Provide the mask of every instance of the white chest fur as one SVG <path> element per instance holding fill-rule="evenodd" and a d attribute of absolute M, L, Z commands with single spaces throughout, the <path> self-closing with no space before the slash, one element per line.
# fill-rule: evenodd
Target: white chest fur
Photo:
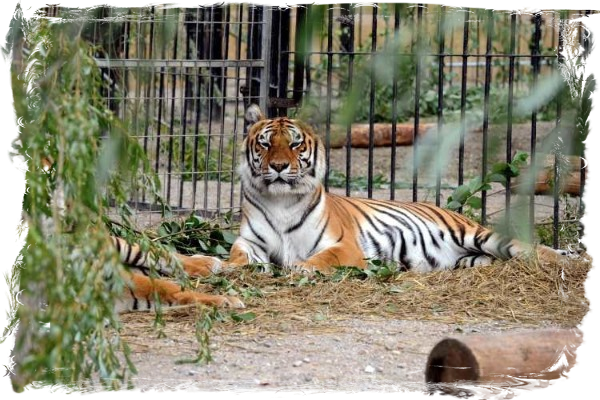
<path fill-rule="evenodd" d="M 294 262 L 303 261 L 320 250 L 329 243 L 329 238 L 323 233 L 325 221 L 323 217 L 325 204 L 323 191 L 317 196 L 313 193 L 302 196 L 294 195 L 262 196 L 258 197 L 251 193 L 244 199 L 244 212 L 246 216 L 246 220 L 241 229 L 241 238 L 260 250 L 255 251 L 253 262 L 269 262 L 284 266 L 291 266 Z"/>

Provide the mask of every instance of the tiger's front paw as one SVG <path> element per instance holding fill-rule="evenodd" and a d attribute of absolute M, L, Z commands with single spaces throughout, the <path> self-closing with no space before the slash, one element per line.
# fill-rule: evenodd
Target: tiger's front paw
<path fill-rule="evenodd" d="M 201 304 L 223 308 L 245 308 L 244 303 L 238 298 L 234 296 L 218 295 L 213 295 L 189 291 L 183 291 L 173 295 L 178 304 Z"/>
<path fill-rule="evenodd" d="M 324 274 L 329 274 L 335 271 L 333 267 L 320 267 L 304 262 L 296 262 L 291 268 L 292 271 L 303 274 L 303 275 L 312 276 L 317 272 Z"/>
<path fill-rule="evenodd" d="M 223 268 L 223 261 L 215 257 L 200 255 L 195 255 L 193 256 L 185 257 L 182 261 L 183 267 L 187 274 L 193 277 L 202 276 L 204 277 L 216 273 L 220 272 Z"/>

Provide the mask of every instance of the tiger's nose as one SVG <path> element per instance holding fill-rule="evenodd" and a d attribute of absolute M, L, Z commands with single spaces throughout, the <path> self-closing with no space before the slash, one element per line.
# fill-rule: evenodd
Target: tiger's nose
<path fill-rule="evenodd" d="M 289 163 L 285 162 L 272 162 L 269 164 L 271 168 L 277 172 L 280 172 L 287 168 L 289 165 Z"/>

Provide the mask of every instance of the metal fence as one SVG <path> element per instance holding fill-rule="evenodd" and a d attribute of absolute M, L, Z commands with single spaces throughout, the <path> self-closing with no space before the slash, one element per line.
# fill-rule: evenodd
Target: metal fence
<path fill-rule="evenodd" d="M 96 21 L 86 34 L 98 50 L 96 57 L 105 78 L 111 83 L 106 95 L 109 106 L 118 116 L 129 124 L 132 135 L 140 140 L 162 182 L 162 196 L 176 214 L 194 211 L 207 217 L 220 215 L 240 209 L 239 187 L 234 173 L 237 159 L 237 151 L 242 138 L 244 103 L 256 102 L 265 107 L 266 87 L 259 84 L 265 73 L 270 25 L 266 21 L 265 8 L 242 4 L 188 9 L 178 9 L 158 6 L 136 9 L 98 8 Z M 145 225 L 158 222 L 159 208 L 142 192 L 130 202 L 138 210 L 139 223 Z"/>
<path fill-rule="evenodd" d="M 481 193 L 481 202 L 473 201 L 475 216 L 485 223 L 501 221 L 516 230 L 540 221 L 551 226 L 554 246 L 561 246 L 560 227 L 564 219 L 577 220 L 578 246 L 584 246 L 587 222 L 584 211 L 596 201 L 580 196 L 565 198 L 559 187 L 574 183 L 580 192 L 592 183 L 585 157 L 572 159 L 565 155 L 594 156 L 600 149 L 598 129 L 592 131 L 592 137 L 585 146 L 565 150 L 577 131 L 577 113 L 583 103 L 583 87 L 591 57 L 597 54 L 597 19 L 600 8 L 594 0 L 567 2 L 552 0 L 511 0 L 361 1 L 349 2 L 329 0 L 298 2 L 291 21 L 291 35 L 284 24 L 290 11 L 281 1 L 280 13 L 274 12 L 273 30 L 293 39 L 294 46 L 282 41 L 275 51 L 282 55 L 279 65 L 271 67 L 270 114 L 295 113 L 294 108 L 302 105 L 299 114 L 319 126 L 328 143 L 329 189 L 347 194 L 412 201 L 426 200 L 445 206 L 456 187 L 474 183 L 474 178 L 486 179 L 499 162 L 511 162 L 518 151 L 527 152 L 530 163 L 546 161 L 537 177 L 539 191 L 545 183 L 549 196 L 526 196 L 517 194 L 516 179 L 507 181 L 508 190 L 496 183 Z M 548 80 L 554 72 L 583 64 L 583 73 L 570 87 L 546 106 L 525 115 L 518 109 L 520 100 L 528 96 L 538 81 Z M 352 109 L 351 122 L 368 124 L 368 148 L 353 148 L 355 128 L 343 115 Z M 409 148 L 394 146 L 406 124 L 420 136 Z M 374 147 L 380 129 L 391 131 L 391 147 Z M 322 25 L 314 27 L 308 21 L 321 15 Z M 560 152 L 549 141 L 564 141 Z M 585 99 L 599 114 L 596 89 L 596 102 Z M 348 109 L 348 101 L 358 103 Z M 531 224 L 518 224 L 524 220 Z"/>
<path fill-rule="evenodd" d="M 525 115 L 516 107 L 542 90 L 560 63 L 566 21 L 591 12 L 551 11 L 528 15 L 479 9 L 463 9 L 419 4 L 337 5 L 315 5 L 280 8 L 242 4 L 229 4 L 193 9 L 157 7 L 121 10 L 102 7 L 91 40 L 104 50 L 96 58 L 106 77 L 113 82 L 107 98 L 112 109 L 131 124 L 132 133 L 140 138 L 162 180 L 165 198 L 175 211 L 196 212 L 211 217 L 240 209 L 239 185 L 235 172 L 238 147 L 244 134 L 243 113 L 248 103 L 259 103 L 268 116 L 283 115 L 298 116 L 314 124 L 326 142 L 328 167 L 327 189 L 345 194 L 413 201 L 428 200 L 444 206 L 457 188 L 489 173 L 498 162 L 510 162 L 517 151 L 527 152 L 532 165 L 552 154 L 553 137 L 576 107 L 561 91 Z M 582 206 L 578 200 L 561 196 L 558 190 L 550 191 L 553 196 L 517 195 L 510 178 L 506 187 L 496 184 L 481 193 L 481 208 L 476 215 L 484 223 L 523 218 L 552 225 L 553 244 L 557 245 L 561 221 L 580 218 Z M 362 122 L 366 137 L 366 148 L 354 146 L 354 134 Z M 140 210 L 153 210 L 142 192 L 132 203 Z M 390 142 L 381 148 L 376 141 L 378 130 L 389 131 Z M 399 146 L 400 129 L 408 129 L 409 146 Z M 577 167 L 580 192 L 583 188 L 586 169 Z M 564 153 L 583 157 L 581 146 L 573 146 Z M 580 43 L 588 50 L 590 41 L 580 28 Z M 558 173 L 556 161 L 547 168 Z"/>

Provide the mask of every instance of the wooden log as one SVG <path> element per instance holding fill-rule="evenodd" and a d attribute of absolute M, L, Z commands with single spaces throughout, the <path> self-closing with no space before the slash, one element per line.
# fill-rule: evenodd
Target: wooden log
<path fill-rule="evenodd" d="M 539 155 L 538 171 L 537 172 L 534 185 L 534 193 L 537 195 L 553 195 L 554 191 L 553 187 L 554 177 L 554 155 Z M 563 172 L 559 186 L 559 192 L 568 194 L 574 196 L 581 196 L 581 165 L 580 158 L 575 156 L 568 156 L 567 170 Z M 528 168 L 524 168 L 519 176 L 515 179 L 511 181 L 511 189 L 518 193 L 525 191 L 527 186 L 523 178 L 527 176 Z"/>
<path fill-rule="evenodd" d="M 374 145 L 377 147 L 392 145 L 392 123 L 375 123 L 373 127 Z M 359 148 L 368 148 L 369 144 L 369 124 L 351 124 L 351 146 Z M 414 138 L 414 123 L 396 123 L 396 145 L 412 145 Z M 346 143 L 346 128 L 337 125 L 333 125 L 331 131 L 330 147 L 334 148 L 343 147 Z M 419 124 L 418 132 L 417 136 L 422 136 L 435 125 L 432 124 Z"/>
<path fill-rule="evenodd" d="M 483 383 L 515 383 L 515 378 L 538 379 L 546 380 L 559 378 L 575 364 L 575 351 L 582 341 L 582 333 L 576 329 L 549 329 L 544 330 L 498 335 L 475 335 L 462 338 L 445 338 L 433 347 L 428 357 L 425 374 L 427 383 L 450 383 L 464 381 Z"/>

